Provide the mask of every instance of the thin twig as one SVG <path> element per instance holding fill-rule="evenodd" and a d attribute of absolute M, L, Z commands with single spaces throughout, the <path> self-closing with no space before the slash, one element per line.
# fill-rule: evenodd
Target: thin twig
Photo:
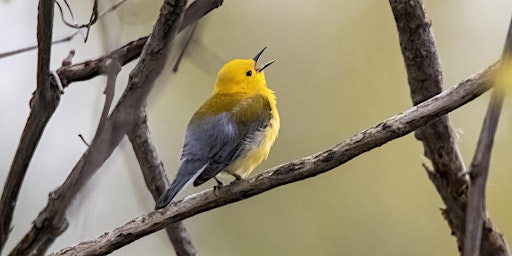
<path fill-rule="evenodd" d="M 38 46 L 37 45 L 34 45 L 11 51 L 0 53 L 0 59 L 22 53 L 27 52 L 32 50 L 37 49 Z M 52 44 L 56 44 L 64 42 L 67 42 L 73 39 L 78 33 L 78 31 L 76 31 L 71 34 L 62 38 L 52 41 Z"/>
<path fill-rule="evenodd" d="M 64 17 L 63 9 L 58 1 L 55 1 L 56 4 L 59 10 L 61 18 L 61 21 L 67 26 L 71 28 L 79 29 L 82 28 L 86 28 L 88 29 L 97 22 L 99 16 L 98 13 L 98 1 L 94 0 L 93 8 L 90 15 L 89 22 L 84 24 L 78 25 L 74 17 L 73 11 L 72 10 L 67 0 L 63 0 L 69 12 L 73 22 L 72 23 L 67 21 Z M 110 8 L 107 10 L 110 11 L 114 9 Z M 115 4 L 116 8 L 118 7 L 118 4 Z"/>
<path fill-rule="evenodd" d="M 83 81 L 91 79 L 99 75 L 106 74 L 106 71 L 103 64 L 106 59 L 117 58 L 122 66 L 139 57 L 145 44 L 150 36 L 146 36 L 131 42 L 103 56 L 93 60 L 89 60 L 66 67 L 60 68 L 57 71 L 63 82 L 64 88 L 73 82 Z M 187 7 L 179 32 L 181 32 L 186 28 L 223 3 L 223 0 L 196 0 Z"/>
<path fill-rule="evenodd" d="M 79 81 L 87 80 L 99 75 L 103 74 L 107 71 L 100 69 L 101 65 L 100 63 L 106 59 L 116 57 L 119 59 L 122 66 L 139 57 L 143 46 L 149 37 L 148 35 L 137 40 L 130 42 L 116 50 L 104 56 L 100 57 L 95 60 L 91 60 L 76 64 L 68 69 L 59 69 L 58 71 L 60 76 L 63 77 L 61 73 L 72 73 L 68 79 L 68 83 Z M 195 0 L 187 9 L 182 24 L 179 31 L 180 32 L 207 14 L 212 10 L 222 5 L 223 0 Z M 29 46 L 29 47 L 2 53 L 0 53 L 0 58 L 2 58 L 29 51 L 37 48 L 37 46 Z M 77 29 L 74 33 L 69 36 L 53 41 L 54 44 L 69 41 L 79 33 Z M 127 0 L 122 0 L 98 16 L 102 17 L 111 11 L 113 11 Z"/>
<path fill-rule="evenodd" d="M 73 48 L 63 60 L 61 64 L 61 65 L 65 67 L 66 66 L 70 66 L 72 64 L 72 60 L 75 54 L 75 50 Z"/>
<path fill-rule="evenodd" d="M 0 53 L 0 59 L 22 53 L 37 49 L 38 45 L 34 45 L 22 48 L 11 51 Z M 70 35 L 62 37 L 62 38 L 55 40 L 52 41 L 52 44 L 57 44 L 70 41 L 78 34 L 80 33 L 81 35 L 81 31 L 79 27 L 73 31 Z M 100 14 L 98 16 L 97 20 L 99 20 L 104 16 L 109 13 L 114 11 L 125 2 L 128 0 L 123 0 L 119 2 L 111 6 L 111 7 Z M 62 15 L 63 15 L 60 5 L 56 2 L 61 12 L 62 19 L 64 19 Z M 82 35 L 85 40 L 86 36 Z"/>
<path fill-rule="evenodd" d="M 88 23 L 80 25 L 78 25 L 74 17 L 73 11 L 72 10 L 67 0 L 63 0 L 70 14 L 73 21 L 73 23 L 68 22 L 64 17 L 64 14 L 61 6 L 59 2 L 55 1 L 56 4 L 60 12 L 61 19 L 64 24 L 69 27 L 74 28 L 81 33 L 79 29 L 85 28 L 86 30 L 86 36 L 82 35 L 84 39 L 84 42 L 86 42 L 88 38 L 90 29 L 92 25 L 93 25 L 97 22 L 98 18 L 98 1 L 94 0 L 93 9 Z"/>
<path fill-rule="evenodd" d="M 12 216 L 16 202 L 16 198 L 27 168 L 44 128 L 58 105 L 60 98 L 60 94 L 49 89 L 36 91 L 30 105 L 32 110 L 22 135 L 18 148 L 5 184 L 0 206 L 0 245 L 3 246 L 11 228 Z M 76 193 L 71 193 L 64 195 L 69 197 L 67 202 L 58 200 L 59 193 L 51 193 L 49 203 L 34 222 L 32 229 L 14 249 L 12 254 L 25 255 L 31 250 L 29 246 L 40 247 L 40 253 L 44 253 L 48 245 L 52 243 L 56 236 L 65 230 L 67 223 L 64 217 L 65 210 Z M 117 57 L 122 65 L 138 57 L 142 53 L 142 48 L 149 37 L 145 37 L 122 47 L 106 56 L 93 61 L 86 61 L 77 65 L 67 66 L 57 70 L 65 88 L 72 82 L 86 80 L 105 73 L 107 69 L 103 67 L 106 59 Z M 184 28 L 202 17 L 222 4 L 222 0 L 197 0 L 188 7 L 180 29 Z M 88 157 L 88 159 L 94 159 L 93 164 L 89 168 L 98 168 L 108 157 L 121 138 L 114 136 L 109 137 L 108 133 L 100 139 L 102 146 L 109 145 L 105 150 Z M 42 233 L 48 237 L 44 245 L 35 243 L 42 238 L 37 235 Z M 81 169 L 86 160 L 84 155 L 74 168 Z M 44 222 L 51 214 L 56 221 L 52 223 Z M 136 106 L 140 102 L 136 99 L 134 103 Z M 118 128 L 112 125 L 110 129 L 114 130 Z M 80 180 L 81 177 L 75 175 L 74 178 Z M 47 32 L 38 34 L 51 35 Z M 123 114 L 129 116 L 129 112 Z"/>
<path fill-rule="evenodd" d="M 40 213 L 34 222 L 31 229 L 12 251 L 11 255 L 21 255 L 44 254 L 53 241 L 63 232 L 67 229 L 66 211 L 74 198 L 83 186 L 110 156 L 121 140 L 138 122 L 139 113 L 144 110 L 148 96 L 152 89 L 155 81 L 163 68 L 173 40 L 181 23 L 187 0 L 167 0 L 162 5 L 159 17 L 153 28 L 152 35 L 145 45 L 142 56 L 130 74 L 128 84 L 116 107 L 101 130 L 94 137 L 90 146 L 82 156 L 65 181 L 60 187 L 50 194 L 47 206 Z"/>
<path fill-rule="evenodd" d="M 110 59 L 106 61 L 107 74 L 108 78 L 107 79 L 107 83 L 104 91 L 105 97 L 105 102 L 98 125 L 96 132 L 97 133 L 101 132 L 107 120 L 109 111 L 110 111 L 113 102 L 115 91 L 115 86 L 118 74 L 121 70 L 121 66 L 118 60 L 114 58 L 115 59 Z"/>
<path fill-rule="evenodd" d="M 168 225 L 206 211 L 246 199 L 274 188 L 316 176 L 331 170 L 364 153 L 409 133 L 435 119 L 459 107 L 477 97 L 490 88 L 492 76 L 496 70 L 496 66 L 492 66 L 487 70 L 432 98 L 398 115 L 384 121 L 345 140 L 333 147 L 313 155 L 272 168 L 254 177 L 215 189 L 211 189 L 189 196 L 182 200 L 172 203 L 165 208 L 142 215 L 113 230 L 106 232 L 102 235 L 92 240 L 82 242 L 75 246 L 64 249 L 51 255 L 105 255 L 142 237 L 162 229 Z"/>
<path fill-rule="evenodd" d="M 37 26 L 38 52 L 37 81 L 37 88 L 31 101 L 32 109 L 21 137 L 20 142 L 6 180 L 0 201 L 0 254 L 10 233 L 13 214 L 18 197 L 20 189 L 30 162 L 47 123 L 58 105 L 60 97 L 59 93 L 51 87 L 49 78 L 50 74 L 51 41 L 53 28 L 53 1 L 40 0 L 38 9 Z"/>
<path fill-rule="evenodd" d="M 178 70 L 179 66 L 192 39 L 194 37 L 198 22 L 194 22 L 196 23 L 193 23 L 191 28 L 187 31 L 183 45 L 180 47 L 181 49 L 177 59 L 174 66 L 172 70 L 176 73 Z"/>
<path fill-rule="evenodd" d="M 85 139 L 82 134 L 79 134 L 78 136 L 84 144 L 88 147 L 90 147 L 90 145 Z"/>
<path fill-rule="evenodd" d="M 140 118 L 141 122 L 132 131 L 128 133 L 128 137 L 131 143 L 137 159 L 144 177 L 145 182 L 155 201 L 159 198 L 170 184 L 168 180 L 162 163 L 151 140 L 149 129 L 147 125 L 147 120 L 145 111 Z M 165 229 L 172 243 L 177 255 L 182 256 L 193 256 L 197 254 L 190 237 L 182 222 L 180 221 L 170 225 Z"/>
<path fill-rule="evenodd" d="M 467 213 L 464 246 L 464 256 L 476 256 L 481 255 L 481 244 L 484 220 L 486 217 L 485 197 L 486 193 L 486 184 L 489 173 L 489 169 L 495 136 L 507 87 L 512 85 L 510 74 L 512 70 L 512 19 L 511 19 L 505 44 L 502 55 L 501 65 L 489 103 L 487 111 L 482 127 L 470 170 L 470 176 L 471 180 L 468 193 Z M 507 247 L 502 254 L 509 254 Z"/>

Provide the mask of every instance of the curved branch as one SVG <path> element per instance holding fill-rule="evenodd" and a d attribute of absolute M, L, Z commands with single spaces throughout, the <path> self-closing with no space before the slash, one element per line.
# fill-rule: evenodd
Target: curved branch
<path fill-rule="evenodd" d="M 30 104 L 32 109 L 24 130 L 6 182 L 0 205 L 0 251 L 5 243 L 11 229 L 12 215 L 16 203 L 17 195 L 22 183 L 27 169 L 38 142 L 47 123 L 58 106 L 60 99 L 60 94 L 55 90 L 51 89 L 54 85 L 54 80 L 50 80 L 48 75 L 40 73 L 37 79 L 52 86 L 41 87 L 36 90 Z M 108 73 L 106 62 L 115 58 L 120 62 L 121 66 L 139 57 L 149 37 L 145 37 L 128 44 L 100 58 L 72 65 L 64 65 L 56 71 L 65 88 L 72 82 L 87 80 L 99 75 Z M 209 12 L 222 4 L 223 0 L 197 0 L 187 8 L 182 22 L 179 31 L 194 23 Z M 46 25 L 38 29 L 38 36 L 51 39 L 51 28 Z M 51 8 L 45 8 L 47 14 L 38 17 L 53 22 L 53 1 L 42 1 L 51 4 Z M 33 231 L 39 229 L 39 220 L 44 220 L 46 216 L 41 216 L 34 222 Z M 31 244 L 37 237 L 27 234 L 24 239 Z M 109 141 L 113 147 L 117 145 L 115 135 Z M 83 157 L 74 168 L 82 169 Z M 43 54 L 49 63 L 50 54 L 49 50 Z M 65 229 L 67 225 L 63 222 L 55 225 L 59 225 L 61 229 Z M 49 200 L 60 200 L 52 193 Z M 45 48 L 51 48 L 51 41 Z M 40 20 L 39 25 L 44 25 Z M 42 212 L 52 211 L 48 209 Z M 50 10 L 52 15 L 49 17 Z"/>
<path fill-rule="evenodd" d="M 50 74 L 51 41 L 53 28 L 53 1 L 39 1 L 37 30 L 38 46 L 37 88 L 31 101 L 31 111 L 25 127 L 22 134 L 16 153 L 11 165 L 7 179 L 6 179 L 0 202 L 0 252 L 1 252 L 8 238 L 10 232 L 13 215 L 20 189 L 26 173 L 27 169 L 36 149 L 46 125 L 55 111 L 60 101 L 60 93 L 52 87 L 49 80 Z"/>
<path fill-rule="evenodd" d="M 312 177 L 328 171 L 364 153 L 395 139 L 403 136 L 474 99 L 486 91 L 491 87 L 491 81 L 498 65 L 494 64 L 484 71 L 462 82 L 457 86 L 438 95 L 400 114 L 388 119 L 345 140 L 333 147 L 319 153 L 275 167 L 250 179 L 237 182 L 219 188 L 214 191 L 210 189 L 187 197 L 183 200 L 176 202 L 163 209 L 151 212 L 134 219 L 127 223 L 92 240 L 86 241 L 72 247 L 66 248 L 51 255 L 102 255 L 107 254 L 146 235 L 153 233 L 171 224 L 185 219 L 200 213 L 248 198 L 280 186 Z"/>
<path fill-rule="evenodd" d="M 78 63 L 70 66 L 60 68 L 56 71 L 66 87 L 73 82 L 88 80 L 100 75 L 107 74 L 106 64 L 104 65 L 105 61 L 111 59 L 118 59 L 122 67 L 123 66 L 135 59 L 139 57 L 145 44 L 150 36 L 146 36 L 131 42 L 99 58 Z M 192 24 L 196 22 L 205 15 L 222 4 L 224 0 L 196 0 L 187 7 L 184 18 L 178 31 L 179 33 Z"/>
<path fill-rule="evenodd" d="M 10 254 L 15 255 L 24 255 L 43 254 L 49 246 L 60 234 L 66 230 L 68 225 L 65 214 L 67 209 L 78 192 L 113 152 L 121 140 L 137 123 L 138 113 L 144 110 L 148 96 L 152 89 L 155 81 L 163 68 L 173 40 L 181 23 L 187 0 L 166 0 L 161 7 L 159 17 L 153 28 L 153 33 L 144 47 L 142 55 L 137 64 L 130 74 L 130 78 L 127 86 L 117 105 L 110 116 L 102 126 L 102 130 L 97 132 L 90 146 L 75 166 L 63 184 L 56 190 L 51 193 L 46 207 L 39 214 L 33 224 L 31 229 Z"/>

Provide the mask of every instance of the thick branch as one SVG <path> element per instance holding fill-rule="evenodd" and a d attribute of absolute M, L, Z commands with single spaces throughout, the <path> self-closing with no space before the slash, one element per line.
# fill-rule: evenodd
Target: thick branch
<path fill-rule="evenodd" d="M 49 83 L 49 72 L 42 73 L 39 69 L 38 75 L 38 87 L 31 101 L 32 110 L 28 119 L 6 181 L 0 204 L 0 251 L 6 241 L 11 228 L 12 217 L 16 203 L 18 193 L 25 174 L 38 142 L 47 123 L 59 104 L 60 94 L 49 86 L 39 86 L 40 85 Z M 130 43 L 98 59 L 60 68 L 57 72 L 65 87 L 75 81 L 87 80 L 99 75 L 107 73 L 105 61 L 116 59 L 123 65 L 140 56 L 142 49 L 149 37 L 145 37 Z M 180 29 L 181 30 L 193 23 L 209 12 L 222 4 L 222 0 L 197 0 L 188 7 Z M 42 3 L 50 5 L 45 8 L 45 15 L 41 14 L 37 17 L 47 23 L 38 22 L 38 37 L 52 40 L 53 2 L 49 1 L 41 1 Z M 51 45 L 39 39 L 39 45 L 44 47 L 39 50 L 39 62 L 48 64 L 38 66 L 47 70 L 49 66 L 50 50 Z M 116 137 L 112 137 L 111 145 L 117 145 Z M 32 240 L 36 237 L 30 238 L 28 234 L 25 239 Z M 78 163 L 83 164 L 83 159 Z M 65 224 L 61 223 L 64 230 Z"/>
<path fill-rule="evenodd" d="M 31 101 L 31 105 L 32 109 L 23 132 L 7 178 L 4 185 L 4 188 L 0 202 L 0 252 L 1 252 L 10 233 L 12 220 L 20 189 L 30 162 L 47 123 L 53 114 L 59 103 L 60 94 L 49 85 L 50 72 L 49 68 L 51 52 L 51 42 L 53 26 L 53 1 L 49 1 L 39 0 L 37 33 L 38 43 L 37 88 Z"/>
<path fill-rule="evenodd" d="M 140 60 L 130 74 L 130 78 L 127 87 L 118 104 L 104 125 L 101 131 L 97 132 L 90 146 L 76 165 L 62 186 L 51 194 L 47 205 L 34 222 L 31 230 L 16 247 L 11 255 L 31 255 L 32 253 L 43 254 L 51 243 L 67 228 L 65 213 L 77 193 L 110 155 L 127 132 L 134 128 L 138 121 L 139 113 L 145 110 L 146 101 L 154 83 L 165 63 L 171 43 L 180 26 L 187 0 L 166 0 L 162 6 L 159 17 L 153 29 L 153 33 L 144 47 Z"/>
<path fill-rule="evenodd" d="M 456 236 L 459 250 L 462 250 L 464 240 L 467 179 L 461 174 L 465 172 L 465 166 L 456 142 L 457 138 L 447 116 L 443 116 L 421 128 L 415 132 L 415 137 L 423 143 L 425 156 L 432 162 L 433 170 L 427 172 L 447 208 L 443 213 L 449 224 L 453 234 Z M 401 48 L 408 76 L 412 100 L 415 105 L 442 92 L 442 73 L 431 28 L 431 22 L 425 14 L 421 0 L 406 1 L 402 0 L 390 0 L 390 4 L 394 14 L 399 34 Z M 496 232 L 491 220 L 487 219 L 486 224 L 489 228 L 483 238 L 485 245 L 482 249 L 482 253 L 502 251 L 507 246 L 500 234 Z"/>
<path fill-rule="evenodd" d="M 144 236 L 159 230 L 170 224 L 190 217 L 200 213 L 251 197 L 277 187 L 312 177 L 328 171 L 364 153 L 409 133 L 433 120 L 455 109 L 477 97 L 490 88 L 492 76 L 495 72 L 497 65 L 493 65 L 481 73 L 461 83 L 457 86 L 422 103 L 402 113 L 357 134 L 333 147 L 314 155 L 278 166 L 247 180 L 243 180 L 230 185 L 221 187 L 213 191 L 212 189 L 187 197 L 183 200 L 171 204 L 166 208 L 143 215 L 111 231 L 107 232 L 95 239 L 83 242 L 73 247 L 66 248 L 51 255 L 103 255 L 111 252 Z"/>
<path fill-rule="evenodd" d="M 169 185 L 169 183 L 162 163 L 151 140 L 150 134 L 145 113 L 143 115 L 140 119 L 142 121 L 132 131 L 128 133 L 128 137 L 131 143 L 140 166 L 147 186 L 153 197 L 156 202 Z M 180 220 L 179 222 L 173 223 L 166 228 L 166 231 L 171 241 L 178 256 L 189 256 L 198 255 L 195 249 L 184 225 Z"/>

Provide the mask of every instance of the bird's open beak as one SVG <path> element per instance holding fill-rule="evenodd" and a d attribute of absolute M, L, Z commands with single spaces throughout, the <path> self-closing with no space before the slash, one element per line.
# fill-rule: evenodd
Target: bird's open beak
<path fill-rule="evenodd" d="M 273 60 L 269 62 L 260 66 L 255 68 L 256 71 L 259 72 L 263 71 L 266 67 L 270 66 L 271 64 L 275 62 L 275 60 Z M 264 47 L 253 59 L 255 61 L 255 65 L 257 65 L 257 62 L 260 57 L 266 49 L 268 47 Z"/>

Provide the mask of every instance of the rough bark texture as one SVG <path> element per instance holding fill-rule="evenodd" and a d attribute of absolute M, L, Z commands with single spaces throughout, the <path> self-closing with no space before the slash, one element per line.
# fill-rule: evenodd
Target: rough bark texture
<path fill-rule="evenodd" d="M 128 135 L 130 141 L 142 171 L 146 185 L 151 193 L 155 201 L 155 203 L 164 192 L 168 188 L 170 184 L 168 180 L 162 163 L 153 144 L 147 124 L 147 119 L 145 113 L 140 119 L 141 121 Z M 180 220 L 178 222 L 170 224 L 166 229 L 167 234 L 173 245 L 175 251 L 178 256 L 192 256 L 197 255 L 196 250 L 188 233 L 184 225 Z"/>
<path fill-rule="evenodd" d="M 159 18 L 153 29 L 153 32 L 143 49 L 142 55 L 137 64 L 130 74 L 130 78 L 126 89 L 112 113 L 105 123 L 103 128 L 95 136 L 90 146 L 75 166 L 63 185 L 50 194 L 49 200 L 47 205 L 34 222 L 32 228 L 14 249 L 11 255 L 43 255 L 52 243 L 68 226 L 65 216 L 66 211 L 78 192 L 106 160 L 117 146 L 126 133 L 133 129 L 138 122 L 139 114 L 144 111 L 147 98 L 157 77 L 165 64 L 172 40 L 177 32 L 181 22 L 187 0 L 168 0 L 162 5 Z"/>
<path fill-rule="evenodd" d="M 433 120 L 459 107 L 477 97 L 489 89 L 491 85 L 491 80 L 496 70 L 497 64 L 462 82 L 457 86 L 438 95 L 402 113 L 359 133 L 331 148 L 311 156 L 293 161 L 273 168 L 254 177 L 217 188 L 214 193 L 213 189 L 189 196 L 182 200 L 172 203 L 167 207 L 141 216 L 123 225 L 96 238 L 62 250 L 51 255 L 103 255 L 113 251 L 142 237 L 164 228 L 168 225 L 206 211 L 245 199 L 283 185 L 309 178 L 331 170 L 364 153 L 411 132 Z"/>
<path fill-rule="evenodd" d="M 49 68 L 51 53 L 51 45 L 53 25 L 53 1 L 40 0 L 38 10 L 38 25 L 37 29 L 38 47 L 37 88 L 31 101 L 31 111 L 23 132 L 7 178 L 5 182 L 4 188 L 0 202 L 0 252 L 1 252 L 8 238 L 10 232 L 13 215 L 20 189 L 30 162 L 46 126 L 48 122 L 58 106 L 60 99 L 60 93 L 50 85 L 50 72 Z"/>
<path fill-rule="evenodd" d="M 462 251 L 464 239 L 467 192 L 468 180 L 465 175 L 465 166 L 457 145 L 457 138 L 447 116 L 443 116 L 416 131 L 414 136 L 423 143 L 425 156 L 431 161 L 433 169 L 428 169 L 428 174 L 446 206 L 446 210 L 443 213 L 453 233 L 457 239 L 459 251 Z M 442 92 L 442 73 L 431 28 L 431 22 L 426 15 L 421 0 L 390 0 L 391 5 L 398 29 L 400 44 L 407 72 L 411 95 L 414 106 Z M 507 245 L 499 233 L 493 233 L 497 231 L 488 217 L 485 225 L 489 227 L 483 237 L 482 255 L 502 255 L 506 252 Z"/>

